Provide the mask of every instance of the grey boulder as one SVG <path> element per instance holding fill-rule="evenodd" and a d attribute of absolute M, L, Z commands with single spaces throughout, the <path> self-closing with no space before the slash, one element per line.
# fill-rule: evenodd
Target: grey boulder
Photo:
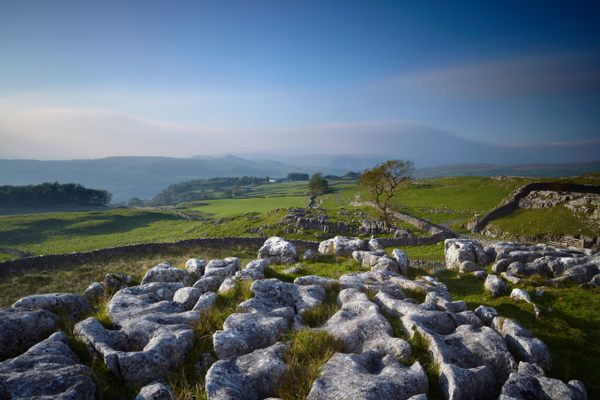
<path fill-rule="evenodd" d="M 53 334 L 47 339 L 35 345 L 20 356 L 0 362 L 0 396 L 3 391 L 5 397 L 11 399 L 47 399 L 70 400 L 86 400 L 94 398 L 96 386 L 93 379 L 91 370 L 86 366 L 79 364 L 77 357 L 69 347 L 67 338 L 61 331 Z"/>
<path fill-rule="evenodd" d="M 410 368 L 401 364 L 392 356 L 373 351 L 360 354 L 345 354 L 337 353 L 322 367 L 320 376 L 313 384 L 306 400 L 333 400 L 342 399 L 365 400 L 378 399 L 405 400 L 417 395 L 426 393 L 428 389 L 428 381 L 424 370 L 418 362 L 414 363 Z"/>
<path fill-rule="evenodd" d="M 187 271 L 174 267 L 167 263 L 161 263 L 148 270 L 142 279 L 140 284 L 145 284 L 153 282 L 180 283 L 186 286 L 191 283 L 192 279 L 189 275 Z"/>
<path fill-rule="evenodd" d="M 298 256 L 296 248 L 293 244 L 280 237 L 274 236 L 267 239 L 263 245 L 259 250 L 257 259 L 266 259 L 275 264 L 289 264 L 298 261 Z"/>
<path fill-rule="evenodd" d="M 65 315 L 74 320 L 79 320 L 92 312 L 92 309 L 87 300 L 78 294 L 66 293 L 51 293 L 49 294 L 40 294 L 27 296 L 14 303 L 13 308 L 37 309 L 41 309 L 49 311 L 59 315 Z"/>
<path fill-rule="evenodd" d="M 48 311 L 42 310 L 31 310 L 16 308 L 2 308 L 0 311 L 0 358 L 17 355 L 45 338 L 56 330 L 58 319 L 56 315 Z"/>
<path fill-rule="evenodd" d="M 284 358 L 288 347 L 280 342 L 267 348 L 254 351 L 250 354 L 218 361 L 211 366 L 206 375 L 206 390 L 208 400 L 261 400 L 271 395 L 276 385 L 287 370 Z"/>

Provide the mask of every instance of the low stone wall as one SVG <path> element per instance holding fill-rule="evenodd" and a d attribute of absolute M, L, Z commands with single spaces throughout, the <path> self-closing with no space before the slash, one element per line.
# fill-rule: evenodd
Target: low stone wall
<path fill-rule="evenodd" d="M 433 224 L 426 220 L 415 216 L 402 213 L 398 212 L 393 213 L 394 218 L 395 218 L 412 225 L 431 234 L 432 240 L 436 240 L 433 243 L 449 238 L 455 238 L 456 234 L 449 229 L 443 226 Z"/>
<path fill-rule="evenodd" d="M 594 194 L 600 194 L 600 186 L 560 182 L 535 182 L 523 186 L 514 192 L 497 207 L 476 221 L 472 226 L 471 231 L 475 233 L 481 233 L 487 224 L 492 220 L 506 215 L 519 208 L 519 201 L 533 191 L 559 191 Z"/>
<path fill-rule="evenodd" d="M 102 261 L 121 256 L 130 255 L 142 255 L 175 250 L 201 248 L 219 248 L 246 247 L 258 250 L 263 244 L 267 238 L 261 237 L 225 237 L 221 238 L 203 238 L 191 239 L 174 242 L 134 244 L 123 246 L 99 249 L 90 251 L 59 254 L 53 254 L 27 257 L 0 262 L 0 277 L 15 273 L 34 270 L 59 269 L 68 266 L 73 266 Z M 433 244 L 437 243 L 447 238 L 446 234 L 438 234 L 428 237 L 380 238 L 385 246 L 399 246 Z M 317 250 L 320 242 L 303 240 L 289 240 L 303 251 L 310 249 Z"/>
<path fill-rule="evenodd" d="M 201 238 L 185 240 L 174 242 L 135 244 L 89 251 L 60 254 L 53 254 L 21 258 L 0 263 L 0 276 L 4 276 L 9 274 L 26 270 L 49 269 L 56 269 L 64 267 L 102 261 L 116 257 L 127 255 L 141 255 L 173 250 L 200 248 L 218 248 L 245 247 L 259 249 L 267 238 L 253 237 L 225 237 L 221 238 Z M 317 249 L 319 242 L 300 240 L 289 240 L 302 249 Z"/>

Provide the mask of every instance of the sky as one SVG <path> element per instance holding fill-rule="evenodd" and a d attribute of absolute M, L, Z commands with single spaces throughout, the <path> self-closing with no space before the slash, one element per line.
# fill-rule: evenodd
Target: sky
<path fill-rule="evenodd" d="M 185 157 L 203 154 L 388 154 L 411 157 L 401 151 L 426 137 L 423 146 L 438 146 L 451 140 L 500 148 L 551 149 L 547 157 L 568 161 L 586 161 L 600 150 L 600 2 L 531 1 L 284 1 L 170 1 L 4 0 L 0 2 L 0 158 L 70 159 L 128 155 L 155 155 Z M 459 155 L 467 162 L 485 161 L 483 155 L 471 150 Z"/>

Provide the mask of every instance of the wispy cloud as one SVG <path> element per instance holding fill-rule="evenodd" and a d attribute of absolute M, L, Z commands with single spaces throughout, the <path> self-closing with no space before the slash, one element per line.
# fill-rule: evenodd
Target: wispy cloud
<path fill-rule="evenodd" d="M 415 95 L 421 94 L 448 97 L 468 98 L 472 97 L 490 99 L 499 97 L 553 94 L 600 90 L 600 57 L 590 53 L 561 53 L 559 54 L 542 54 L 491 60 L 411 73 L 405 73 L 385 78 L 375 84 L 376 88 Z"/>

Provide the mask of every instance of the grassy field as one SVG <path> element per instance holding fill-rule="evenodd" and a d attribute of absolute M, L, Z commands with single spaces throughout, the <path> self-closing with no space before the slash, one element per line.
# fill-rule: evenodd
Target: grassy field
<path fill-rule="evenodd" d="M 38 254 L 49 254 L 88 250 L 137 243 L 174 241 L 198 237 L 282 235 L 289 238 L 317 240 L 323 236 L 322 231 L 308 231 L 300 233 L 287 233 L 280 222 L 289 207 L 305 207 L 308 201 L 306 194 L 307 182 L 287 182 L 254 186 L 247 198 L 210 200 L 186 203 L 166 208 L 105 209 L 73 212 L 62 211 L 0 215 L 0 247 Z M 523 178 L 496 179 L 477 177 L 452 177 L 418 180 L 407 186 L 394 200 L 395 208 L 447 226 L 459 232 L 465 232 L 464 223 L 492 209 L 514 190 L 530 180 Z M 501 233 L 500 237 L 533 236 L 556 233 L 598 235 L 597 229 L 592 228 L 565 209 L 534 210 L 521 210 L 491 223 Z M 341 222 L 347 223 L 365 218 L 378 218 L 375 210 L 370 207 L 354 205 L 366 199 L 355 181 L 330 181 L 333 192 L 320 197 L 317 202 L 332 223 Z M 416 235 L 426 236 L 426 233 L 404 223 L 396 224 Z M 598 183 L 595 174 L 578 179 L 586 183 Z M 10 254 L 0 251 L 0 261 L 15 258 Z"/>
<path fill-rule="evenodd" d="M 598 236 L 600 232 L 598 228 L 585 218 L 574 213 L 565 207 L 561 206 L 539 209 L 518 209 L 505 216 L 491 221 L 487 228 L 493 231 L 499 232 L 505 236 L 516 238 L 521 238 L 525 237 L 533 239 L 541 238 L 547 235 L 555 236 L 572 235 Z"/>

